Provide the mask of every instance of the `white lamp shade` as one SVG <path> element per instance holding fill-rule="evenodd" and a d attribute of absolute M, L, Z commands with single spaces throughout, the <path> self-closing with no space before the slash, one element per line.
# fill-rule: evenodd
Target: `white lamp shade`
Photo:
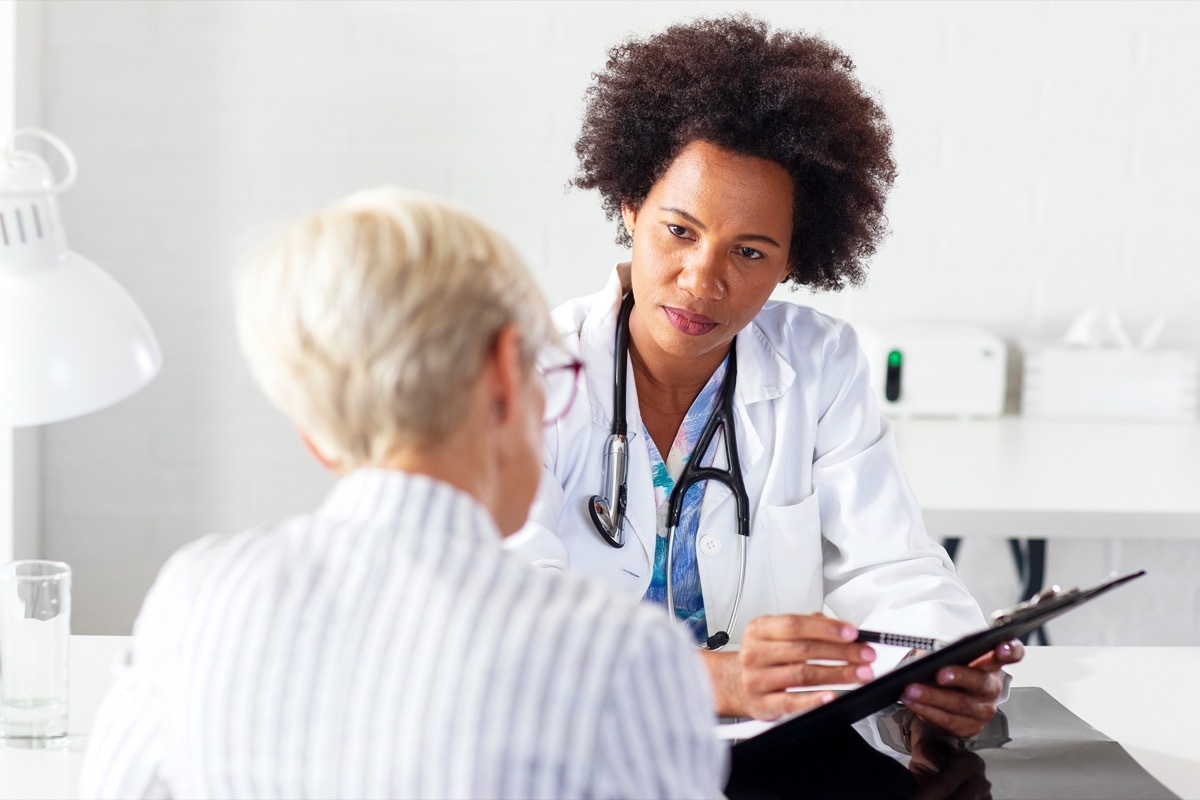
<path fill-rule="evenodd" d="M 123 399 L 147 384 L 161 368 L 162 354 L 149 323 L 129 294 L 110 276 L 93 263 L 69 249 L 56 198 L 73 183 L 77 169 L 73 153 L 59 138 L 39 128 L 14 130 L 0 153 L 0 426 L 17 427 L 53 422 L 88 413 Z M 17 150 L 14 143 L 20 136 L 40 139 L 57 149 L 67 167 L 67 176 L 56 183 L 49 165 L 36 153 Z"/>
<path fill-rule="evenodd" d="M 160 371 L 162 352 L 145 316 L 125 290 L 98 266 L 69 250 L 52 267 L 16 274 L 0 272 L 0 424 L 15 427 L 48 423 L 85 414 L 125 398 L 147 384 Z"/>

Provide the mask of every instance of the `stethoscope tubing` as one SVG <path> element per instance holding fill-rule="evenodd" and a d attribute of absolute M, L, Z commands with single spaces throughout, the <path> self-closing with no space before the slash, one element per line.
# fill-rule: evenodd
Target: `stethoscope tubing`
<path fill-rule="evenodd" d="M 667 606 L 674 614 L 673 559 L 675 535 L 680 520 L 685 494 L 692 486 L 701 481 L 714 481 L 725 484 L 735 498 L 738 529 L 740 576 L 728 625 L 705 641 L 703 649 L 720 650 L 729 640 L 730 632 L 736 624 L 745 577 L 746 543 L 749 536 L 749 502 L 741 472 L 733 420 L 734 414 L 733 405 L 737 376 L 736 336 L 731 342 L 726 370 L 717 406 L 710 415 L 689 459 L 674 486 L 668 501 L 666 583 Z M 726 455 L 727 467 L 723 469 L 700 466 L 703 456 L 707 452 L 718 429 L 723 431 L 722 439 Z"/>
<path fill-rule="evenodd" d="M 626 393 L 630 329 L 629 322 L 634 303 L 634 294 L 630 291 L 623 300 L 619 312 L 615 336 L 615 348 L 616 360 L 614 364 L 613 379 L 614 398 L 613 407 L 613 418 L 610 434 L 623 436 L 627 435 Z"/>
<path fill-rule="evenodd" d="M 700 481 L 717 481 L 726 485 L 735 497 L 738 528 L 739 554 L 739 579 L 728 625 L 701 644 L 701 649 L 720 650 L 727 644 L 737 620 L 746 572 L 746 545 L 749 535 L 749 500 L 742 476 L 736 442 L 733 403 L 737 374 L 736 340 L 731 341 L 726 371 L 718 404 L 711 414 L 689 460 L 674 487 L 668 501 L 667 529 L 666 598 L 668 611 L 674 616 L 674 590 L 672 570 L 676 529 L 681 515 L 684 496 L 690 487 Z M 627 492 L 627 442 L 626 395 L 629 337 L 629 319 L 635 301 L 631 291 L 622 301 L 616 325 L 613 381 L 614 396 L 612 425 L 606 447 L 605 496 L 593 495 L 588 501 L 589 514 L 602 539 L 615 548 L 624 547 L 623 526 Z M 727 465 L 725 469 L 698 466 L 718 429 L 722 429 Z"/>
<path fill-rule="evenodd" d="M 734 628 L 738 617 L 742 592 L 745 583 L 746 567 L 746 547 L 748 536 L 738 536 L 739 558 L 739 579 L 728 623 L 724 630 L 719 631 L 708 638 L 704 644 L 700 645 L 700 649 L 717 651 L 723 649 L 728 643 L 730 639 L 729 631 Z M 675 529 L 671 527 L 668 531 L 667 553 L 666 602 L 668 609 L 674 609 L 673 577 L 671 576 L 669 567 L 673 562 L 673 556 L 675 536 Z"/>

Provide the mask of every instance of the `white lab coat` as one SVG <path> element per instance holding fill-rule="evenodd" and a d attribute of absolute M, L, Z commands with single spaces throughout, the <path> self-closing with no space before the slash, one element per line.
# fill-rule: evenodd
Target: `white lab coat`
<path fill-rule="evenodd" d="M 889 423 L 882 417 L 869 385 L 867 366 L 852 327 L 841 321 L 793 303 L 769 301 L 737 339 L 738 370 L 734 412 L 738 449 L 751 509 L 745 585 L 731 642 L 740 643 L 747 621 L 762 614 L 827 612 L 865 628 L 951 639 L 985 626 L 979 606 L 959 580 L 943 548 L 927 536 L 917 502 L 902 469 Z M 554 312 L 556 326 L 584 364 L 586 376 L 565 419 L 546 431 L 543 479 L 528 524 L 508 541 L 510 549 L 537 564 L 582 573 L 640 597 L 650 584 L 657 522 L 649 458 L 632 372 L 626 381 L 629 454 L 625 547 L 613 548 L 598 535 L 587 510 L 590 496 L 601 492 L 612 416 L 614 332 L 623 287 L 629 287 L 629 265 L 620 265 L 600 293 L 564 304 Z M 698 564 L 710 635 L 727 626 L 739 579 L 735 503 L 727 486 L 713 482 L 706 486 L 697 538 Z M 716 466 L 725 466 L 723 445 L 716 441 Z"/>

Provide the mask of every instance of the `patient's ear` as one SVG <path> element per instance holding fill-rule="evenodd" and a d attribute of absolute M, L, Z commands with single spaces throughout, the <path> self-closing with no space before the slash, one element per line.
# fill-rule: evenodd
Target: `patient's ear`
<path fill-rule="evenodd" d="M 304 444 L 312 456 L 326 469 L 335 473 L 340 473 L 340 470 L 335 462 L 325 456 L 318 448 L 307 434 L 302 431 L 298 432 Z"/>
<path fill-rule="evenodd" d="M 494 422 L 499 423 L 512 421 L 522 399 L 521 390 L 524 377 L 524 370 L 521 359 L 520 334 L 515 323 L 508 323 L 497 335 L 494 345 L 487 358 L 486 369 L 488 388 L 491 398 Z"/>

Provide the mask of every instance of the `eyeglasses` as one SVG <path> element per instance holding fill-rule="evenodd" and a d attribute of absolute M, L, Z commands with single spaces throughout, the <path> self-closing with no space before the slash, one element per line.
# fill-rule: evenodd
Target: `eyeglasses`
<path fill-rule="evenodd" d="M 566 363 L 548 367 L 538 366 L 537 371 L 543 383 L 545 402 L 543 417 L 543 425 L 551 425 L 561 420 L 571 407 L 577 388 L 583 364 L 576 359 Z"/>

